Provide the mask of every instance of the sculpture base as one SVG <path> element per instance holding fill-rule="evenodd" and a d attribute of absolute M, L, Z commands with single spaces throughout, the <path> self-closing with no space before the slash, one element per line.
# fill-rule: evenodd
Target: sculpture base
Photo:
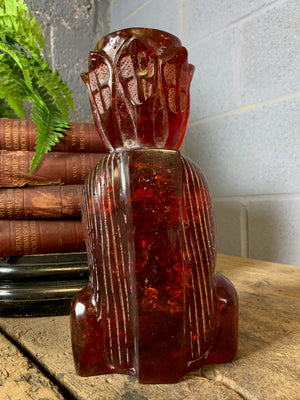
<path fill-rule="evenodd" d="M 92 301 L 89 285 L 75 296 L 71 309 L 71 329 L 73 341 L 73 350 L 76 372 L 81 376 L 90 376 L 104 374 L 118 373 L 137 376 L 140 383 L 148 384 L 155 383 L 176 383 L 186 374 L 197 369 L 206 364 L 231 362 L 236 357 L 238 338 L 238 316 L 237 295 L 234 287 L 230 281 L 222 275 L 217 272 L 216 281 L 215 308 L 215 330 L 207 353 L 199 359 L 191 362 L 184 361 L 184 349 L 178 352 L 172 352 L 173 338 L 169 331 L 176 330 L 176 322 L 170 325 L 170 316 L 161 314 L 154 317 L 150 316 L 142 321 L 144 334 L 152 336 L 155 328 L 155 334 L 159 339 L 156 344 L 152 344 L 150 347 L 140 348 L 134 364 L 136 368 L 116 368 L 112 365 L 108 365 L 105 350 L 103 343 L 106 339 L 101 328 L 101 323 L 91 306 Z M 134 348 L 133 346 L 131 357 L 134 357 Z M 113 347 L 112 351 L 116 352 L 117 348 Z M 152 338 L 147 339 L 152 343 Z M 177 321 L 179 327 L 181 321 Z"/>

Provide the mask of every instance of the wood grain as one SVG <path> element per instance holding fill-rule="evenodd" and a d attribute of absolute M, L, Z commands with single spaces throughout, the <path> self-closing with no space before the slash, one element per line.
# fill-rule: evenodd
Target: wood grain
<path fill-rule="evenodd" d="M 230 279 L 236 287 L 239 295 L 239 350 L 236 359 L 230 364 L 207 366 L 187 376 L 179 384 L 167 385 L 140 385 L 135 378 L 115 374 L 84 378 L 76 376 L 73 364 L 68 316 L 35 318 L 22 318 L 16 319 L 0 318 L 0 326 L 7 334 L 16 340 L 53 376 L 64 386 L 75 399 L 106 400 L 201 400 L 245 399 L 250 400 L 298 400 L 300 392 L 300 370 L 299 366 L 300 348 L 300 268 L 287 265 L 283 265 L 222 255 L 218 255 L 217 269 Z"/>
<path fill-rule="evenodd" d="M 41 371 L 35 366 L 8 340 L 0 333 L 0 398 L 4 400 L 29 400 L 36 399 L 59 400 L 63 400 L 64 398 L 55 385 L 45 377 Z"/>

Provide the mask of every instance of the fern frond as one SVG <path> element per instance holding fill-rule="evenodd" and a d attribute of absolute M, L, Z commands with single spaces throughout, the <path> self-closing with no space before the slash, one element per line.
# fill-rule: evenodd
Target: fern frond
<path fill-rule="evenodd" d="M 23 99 L 26 99 L 26 95 L 22 86 L 19 82 L 19 80 L 17 76 L 17 72 L 11 65 L 0 59 L 0 98 L 4 100 L 15 112 L 20 118 L 25 118 L 24 111 Z M 0 111 L 0 116 L 3 116 L 3 112 Z"/>
<path fill-rule="evenodd" d="M 32 115 L 33 113 L 33 120 L 37 126 L 37 130 L 40 134 L 37 139 L 35 150 L 36 150 L 30 168 L 30 173 L 33 172 L 40 162 L 44 154 L 48 153 L 55 144 L 64 136 L 62 132 L 69 128 L 69 125 L 66 121 L 62 122 L 61 117 L 54 112 L 48 112 L 48 109 L 39 108 L 34 105 Z"/>
<path fill-rule="evenodd" d="M 32 161 L 30 172 L 34 170 L 40 161 L 43 155 L 50 151 L 52 146 L 56 144 L 63 136 L 63 132 L 70 127 L 69 126 L 67 116 L 62 115 L 62 114 L 54 99 L 45 87 L 36 86 L 37 93 L 41 101 L 35 104 L 32 111 L 33 120 L 37 126 L 36 130 L 39 134 L 37 140 L 35 148 L 36 152 Z"/>
<path fill-rule="evenodd" d="M 3 100 L 5 99 L 0 98 L 0 114 L 2 118 L 9 118 L 11 119 L 16 117 L 16 115 L 13 111 L 13 109 Z"/>
<path fill-rule="evenodd" d="M 57 105 L 57 106 L 63 110 L 67 109 L 68 104 L 73 110 L 73 102 L 71 92 L 68 88 L 67 84 L 62 80 L 57 69 L 53 73 L 50 68 L 47 61 L 44 64 L 36 63 L 33 64 L 33 78 L 38 86 L 44 87 L 53 98 L 53 100 Z"/>
<path fill-rule="evenodd" d="M 36 153 L 30 169 L 31 173 L 35 169 L 43 154 L 47 153 L 56 142 L 63 136 L 62 132 L 68 128 L 68 122 L 69 107 L 73 108 L 73 102 L 70 90 L 60 77 L 58 71 L 52 72 L 47 61 L 43 59 L 42 54 L 44 39 L 41 32 L 41 28 L 23 0 L 0 0 L 0 99 L 3 104 L 8 104 L 21 118 L 25 118 L 23 100 L 33 103 L 32 117 L 37 126 L 38 137 L 36 144 Z M 3 106 L 0 110 L 0 118 L 2 114 Z"/>
<path fill-rule="evenodd" d="M 25 83 L 30 91 L 32 88 L 30 73 L 30 68 L 28 68 L 27 63 L 28 65 L 27 58 L 25 52 L 23 52 L 17 49 L 13 46 L 8 44 L 0 43 L 0 51 L 5 52 L 10 56 L 18 68 L 21 70 L 24 77 Z"/>

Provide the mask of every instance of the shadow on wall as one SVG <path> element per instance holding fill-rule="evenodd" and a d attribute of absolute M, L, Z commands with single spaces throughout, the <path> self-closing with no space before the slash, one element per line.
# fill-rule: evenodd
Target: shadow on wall
<path fill-rule="evenodd" d="M 268 196 L 264 196 L 259 198 L 251 197 L 247 199 L 239 198 L 229 200 L 217 199 L 214 200 L 214 208 L 216 221 L 217 235 L 217 252 L 233 255 L 294 265 L 300 265 L 300 222 L 297 218 L 299 206 L 299 200 L 294 195 L 292 199 L 287 195 L 277 196 L 275 200 Z"/>
<path fill-rule="evenodd" d="M 216 222 L 217 244 L 217 252 L 237 256 L 241 256 L 248 257 L 247 252 L 244 251 L 244 246 L 247 246 L 247 243 L 242 243 L 242 237 L 245 237 L 246 231 L 242 233 L 241 229 L 243 228 L 241 225 L 241 221 L 243 209 L 240 202 L 236 201 L 225 201 L 213 200 L 214 204 L 214 211 Z"/>
<path fill-rule="evenodd" d="M 300 235 L 299 198 L 296 196 L 283 195 L 277 196 L 275 200 L 267 198 L 263 200 L 253 201 L 249 201 L 248 212 L 248 235 L 249 257 L 259 259 L 295 265 L 300 265 Z"/>

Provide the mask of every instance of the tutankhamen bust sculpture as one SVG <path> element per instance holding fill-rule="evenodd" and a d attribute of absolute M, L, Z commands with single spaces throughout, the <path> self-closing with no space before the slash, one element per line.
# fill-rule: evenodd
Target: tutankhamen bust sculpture
<path fill-rule="evenodd" d="M 178 151 L 187 126 L 189 110 L 189 88 L 194 69 L 187 61 L 187 51 L 177 38 L 165 32 L 153 29 L 133 28 L 111 33 L 99 41 L 95 50 L 90 53 L 89 71 L 81 76 L 88 87 L 93 116 L 97 129 L 110 153 L 91 171 L 84 187 L 83 200 L 83 217 L 90 274 L 89 284 L 74 298 L 71 309 L 71 330 L 74 359 L 77 373 L 83 376 L 110 373 L 133 374 L 143 383 L 176 383 L 184 374 L 208 363 L 223 363 L 231 361 L 235 357 L 237 349 L 237 296 L 233 285 L 223 276 L 215 272 L 216 249 L 215 226 L 210 193 L 203 174 L 195 164 Z"/>

